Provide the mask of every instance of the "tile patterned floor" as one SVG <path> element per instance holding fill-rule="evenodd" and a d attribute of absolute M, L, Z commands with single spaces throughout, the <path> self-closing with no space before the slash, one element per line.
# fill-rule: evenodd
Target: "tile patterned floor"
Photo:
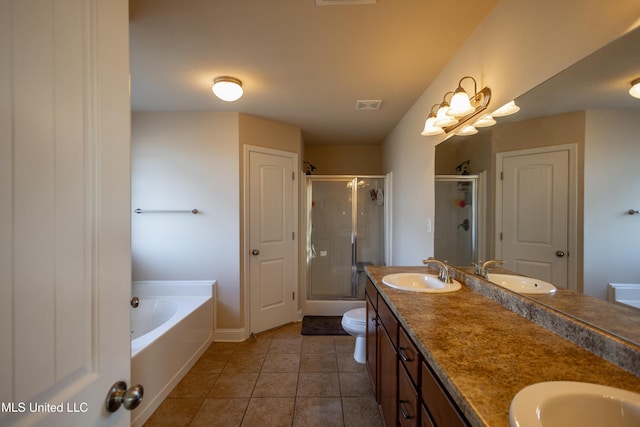
<path fill-rule="evenodd" d="M 259 335 L 241 343 L 213 343 L 146 423 L 144 427 L 167 426 L 224 426 L 271 427 L 280 426 L 309 427 L 318 426 L 371 427 L 382 426 L 365 366 L 357 363 L 353 360 L 354 336 L 304 336 L 300 334 L 301 323 L 294 323 Z"/>

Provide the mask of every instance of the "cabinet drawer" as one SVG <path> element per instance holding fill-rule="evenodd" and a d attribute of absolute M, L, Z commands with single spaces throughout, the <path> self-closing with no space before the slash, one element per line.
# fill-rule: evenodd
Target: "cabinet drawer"
<path fill-rule="evenodd" d="M 418 394 L 405 368 L 401 366 L 399 369 L 398 388 L 398 419 L 400 427 L 417 427 L 419 419 L 419 411 Z"/>
<path fill-rule="evenodd" d="M 377 290 L 369 278 L 367 278 L 366 283 L 365 291 L 365 295 L 369 298 L 374 309 L 377 311 L 377 297 L 378 293 Z"/>
<path fill-rule="evenodd" d="M 378 316 L 380 320 L 387 332 L 395 349 L 397 348 L 398 342 L 398 322 L 395 316 L 390 309 L 385 301 L 381 298 L 379 298 L 378 305 Z"/>
<path fill-rule="evenodd" d="M 421 377 L 422 381 L 421 386 L 421 395 L 427 410 L 434 424 L 439 427 L 463 427 L 468 425 L 455 405 L 450 399 L 446 392 L 427 364 L 423 360 Z"/>
<path fill-rule="evenodd" d="M 402 364 L 406 369 L 411 379 L 415 385 L 419 385 L 420 356 L 417 349 L 407 334 L 403 327 L 399 327 L 399 334 L 398 355 Z"/>

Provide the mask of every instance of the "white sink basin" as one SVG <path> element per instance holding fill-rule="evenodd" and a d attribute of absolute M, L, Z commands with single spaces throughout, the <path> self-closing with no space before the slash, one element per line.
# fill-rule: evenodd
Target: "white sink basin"
<path fill-rule="evenodd" d="M 538 279 L 522 276 L 506 274 L 497 274 L 489 273 L 487 278 L 491 282 L 508 289 L 521 294 L 550 294 L 556 292 L 556 287 L 549 283 Z"/>
<path fill-rule="evenodd" d="M 620 389 L 590 383 L 557 381 L 538 383 L 526 387 L 516 394 L 510 405 L 509 417 L 511 427 L 564 427 L 569 426 L 592 427 L 631 427 L 640 425 L 640 394 Z"/>
<path fill-rule="evenodd" d="M 398 273 L 386 275 L 382 278 L 382 282 L 386 285 L 398 289 L 416 292 L 439 293 L 451 292 L 459 290 L 461 286 L 460 282 L 454 280 L 453 283 L 444 283 L 435 275 L 419 273 Z"/>

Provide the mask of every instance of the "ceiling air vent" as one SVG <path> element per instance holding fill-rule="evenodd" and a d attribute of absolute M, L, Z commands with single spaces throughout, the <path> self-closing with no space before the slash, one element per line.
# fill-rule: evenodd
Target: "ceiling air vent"
<path fill-rule="evenodd" d="M 357 100 L 355 106 L 355 110 L 377 110 L 381 107 L 382 100 Z"/>
<path fill-rule="evenodd" d="M 352 5 L 371 4 L 375 4 L 377 0 L 316 0 L 316 6 L 325 6 L 348 5 Z"/>

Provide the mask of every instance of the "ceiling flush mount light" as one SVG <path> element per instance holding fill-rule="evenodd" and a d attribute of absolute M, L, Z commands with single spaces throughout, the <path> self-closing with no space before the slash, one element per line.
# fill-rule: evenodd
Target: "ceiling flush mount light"
<path fill-rule="evenodd" d="M 640 78 L 637 78 L 631 82 L 631 87 L 629 91 L 629 94 L 634 97 L 640 99 Z"/>
<path fill-rule="evenodd" d="M 425 123 L 425 127 L 421 134 L 426 136 L 437 135 L 444 133 L 448 137 L 456 134 L 460 135 L 471 134 L 467 132 L 478 132 L 472 124 L 474 120 L 486 110 L 491 98 L 491 91 L 487 86 L 478 91 L 476 80 L 470 76 L 465 76 L 460 80 L 456 89 L 445 94 L 441 103 L 434 105 Z M 473 94 L 469 95 L 462 86 L 463 81 L 470 79 L 473 83 Z M 489 126 L 496 122 L 491 123 L 490 117 L 484 122 L 484 126 Z M 435 106 L 439 106 L 436 114 L 432 113 Z M 447 96 L 451 95 L 450 101 L 447 103 Z"/>
<path fill-rule="evenodd" d="M 212 92 L 219 98 L 224 101 L 230 102 L 235 101 L 240 98 L 243 94 L 242 83 L 239 79 L 233 77 L 225 76 L 215 77 L 212 87 Z"/>

